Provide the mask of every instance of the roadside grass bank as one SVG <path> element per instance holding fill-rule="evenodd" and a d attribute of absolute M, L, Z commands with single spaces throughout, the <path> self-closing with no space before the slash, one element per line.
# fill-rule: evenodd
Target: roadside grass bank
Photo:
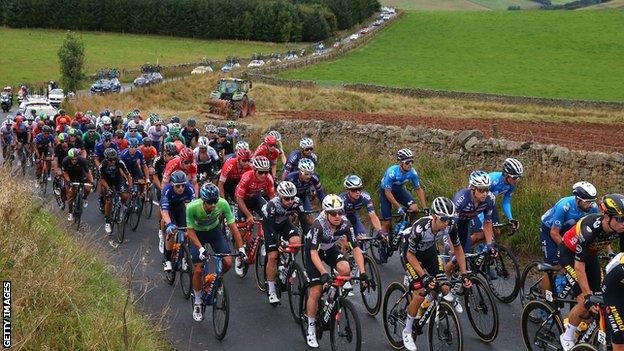
<path fill-rule="evenodd" d="M 529 0 L 381 0 L 382 6 L 392 6 L 406 10 L 433 11 L 454 11 L 477 10 L 506 10 L 510 6 L 519 6 L 523 9 L 539 8 L 539 4 Z"/>
<path fill-rule="evenodd" d="M 423 12 L 407 12 L 394 24 L 369 43 L 338 59 L 298 70 L 279 73 L 280 77 L 291 79 L 318 80 L 354 83 L 368 83 L 386 86 L 413 87 L 469 92 L 496 93 L 511 95 L 613 101 L 624 101 L 624 71 L 620 70 L 624 47 L 624 11 L 451 11 Z"/>
<path fill-rule="evenodd" d="M 490 118 L 528 121 L 569 122 L 587 122 L 611 124 L 624 123 L 624 111 L 592 108 L 562 108 L 524 104 L 520 105 L 441 98 L 415 98 L 390 94 L 380 94 L 357 92 L 317 87 L 313 88 L 284 87 L 262 84 L 254 84 L 249 96 L 255 100 L 259 116 L 270 116 L 272 112 L 281 111 L 321 110 L 328 111 L 346 111 L 416 116 L 446 117 L 475 119 L 480 118 Z M 210 93 L 217 85 L 218 76 L 207 77 L 187 77 L 182 81 L 169 82 L 165 84 L 137 90 L 126 94 L 107 96 L 79 97 L 64 105 L 70 111 L 100 111 L 106 107 L 126 111 L 136 108 L 160 113 L 164 118 L 176 114 L 186 117 L 199 115 L 208 106 L 204 103 L 209 99 Z"/>
<path fill-rule="evenodd" d="M 161 330 L 152 324 L 130 303 L 126 306 L 128 292 L 115 276 L 107 271 L 107 264 L 87 233 L 69 235 L 53 214 L 44 207 L 41 199 L 34 196 L 31 187 L 24 182 L 17 181 L 5 170 L 1 170 L 0 177 L 3 186 L 0 190 L 0 279 L 12 281 L 13 350 L 173 350 L 172 346 L 161 337 Z"/>

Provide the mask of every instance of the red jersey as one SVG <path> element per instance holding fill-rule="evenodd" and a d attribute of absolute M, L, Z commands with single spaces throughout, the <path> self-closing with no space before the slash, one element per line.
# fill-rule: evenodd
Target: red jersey
<path fill-rule="evenodd" d="M 181 160 L 178 156 L 168 162 L 163 173 L 163 178 L 169 178 L 172 173 L 177 170 L 183 170 L 181 164 Z M 194 163 L 190 164 L 185 172 L 189 180 L 196 179 L 197 173 L 197 165 Z"/>
<path fill-rule="evenodd" d="M 143 145 L 139 145 L 139 150 L 144 156 L 145 162 L 150 165 L 151 160 L 153 160 L 157 155 L 158 154 L 156 148 L 153 146 L 147 147 Z"/>
<path fill-rule="evenodd" d="M 239 181 L 245 172 L 253 169 L 250 163 L 248 163 L 241 169 L 239 169 L 238 162 L 238 158 L 230 158 L 224 163 L 222 167 L 220 176 L 219 181 L 223 182 L 230 181 Z"/>
<path fill-rule="evenodd" d="M 57 133 L 64 132 L 66 126 L 68 126 L 71 124 L 72 120 L 68 115 L 61 115 L 56 118 L 55 124 L 56 122 L 56 129 Z"/>
<path fill-rule="evenodd" d="M 263 180 L 258 180 L 253 170 L 245 172 L 242 176 L 236 188 L 235 196 L 245 199 L 249 199 L 258 195 L 261 191 L 265 190 L 266 194 L 271 198 L 275 197 L 275 192 L 273 180 L 272 176 L 269 174 L 266 175 Z"/>
<path fill-rule="evenodd" d="M 125 139 L 121 139 L 113 138 L 113 142 L 117 145 L 118 149 L 120 152 L 124 150 L 128 147 L 129 142 Z"/>
<path fill-rule="evenodd" d="M 255 151 L 253 157 L 262 156 L 264 156 L 268 158 L 271 164 L 272 165 L 276 163 L 279 156 L 280 156 L 281 152 L 276 146 L 272 151 L 270 151 L 265 143 L 261 143 Z"/>

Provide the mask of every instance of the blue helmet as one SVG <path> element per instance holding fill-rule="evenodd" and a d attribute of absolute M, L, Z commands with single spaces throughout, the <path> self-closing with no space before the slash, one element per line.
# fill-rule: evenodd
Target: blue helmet
<path fill-rule="evenodd" d="M 130 138 L 128 141 L 128 143 L 129 147 L 133 148 L 137 148 L 139 145 L 138 139 L 134 138 Z"/>
<path fill-rule="evenodd" d="M 170 181 L 175 185 L 182 184 L 186 184 L 188 180 L 186 175 L 185 172 L 181 171 L 182 170 L 177 170 L 171 174 Z"/>
<path fill-rule="evenodd" d="M 113 138 L 113 134 L 111 132 L 107 131 L 106 131 L 102 133 L 102 140 L 109 140 Z"/>
<path fill-rule="evenodd" d="M 214 204 L 215 203 L 219 200 L 219 190 L 217 186 L 212 183 L 204 183 L 201 188 L 200 191 L 200 195 L 201 199 L 205 202 Z"/>
<path fill-rule="evenodd" d="M 469 186 L 472 188 L 489 188 L 491 184 L 491 180 L 488 173 L 484 171 L 480 170 L 476 170 L 478 171 L 474 171 L 470 174 L 469 181 Z"/>

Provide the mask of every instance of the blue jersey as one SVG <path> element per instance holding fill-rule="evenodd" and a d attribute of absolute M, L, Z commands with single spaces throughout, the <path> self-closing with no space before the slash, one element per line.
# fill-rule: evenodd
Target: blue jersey
<path fill-rule="evenodd" d="M 297 196 L 301 199 L 308 196 L 312 189 L 316 190 L 316 195 L 320 202 L 324 197 L 324 193 L 322 189 L 320 179 L 317 173 L 313 173 L 308 182 L 303 182 L 299 177 L 299 171 L 289 173 L 284 180 L 292 182 L 296 186 L 297 190 Z"/>
<path fill-rule="evenodd" d="M 456 193 L 453 198 L 453 199 L 459 219 L 468 220 L 475 218 L 482 213 L 485 221 L 490 221 L 492 218 L 492 214 L 494 206 L 494 196 L 490 192 L 485 200 L 475 205 L 473 202 L 470 188 L 464 188 Z"/>
<path fill-rule="evenodd" d="M 137 132 L 134 133 L 134 136 L 131 135 L 131 131 L 130 133 L 129 131 L 125 133 L 124 138 L 124 139 L 128 140 L 131 138 L 135 138 L 138 140 L 139 144 L 141 144 L 143 138 L 141 134 Z"/>
<path fill-rule="evenodd" d="M 502 208 L 508 220 L 512 220 L 513 218 L 511 208 L 511 201 L 512 195 L 516 188 L 516 185 L 507 184 L 504 179 L 503 172 L 493 172 L 489 174 L 491 181 L 490 192 L 495 196 L 503 195 Z"/>
<path fill-rule="evenodd" d="M 402 171 L 399 165 L 393 165 L 388 168 L 385 173 L 381 181 L 381 185 L 382 189 L 395 189 L 403 187 L 407 182 L 411 181 L 414 188 L 420 188 L 420 183 L 419 176 L 414 168 L 412 168 L 407 172 Z"/>
<path fill-rule="evenodd" d="M 128 148 L 124 150 L 121 153 L 120 159 L 125 163 L 129 170 L 137 169 L 135 168 L 138 167 L 143 167 L 145 164 L 145 160 L 143 154 L 138 150 L 135 151 L 134 155 L 130 155 L 130 149 Z"/>
<path fill-rule="evenodd" d="M 375 210 L 370 194 L 362 190 L 360 197 L 356 200 L 351 199 L 346 192 L 341 193 L 340 196 L 344 203 L 344 210 L 346 216 L 352 216 L 357 215 L 357 212 L 366 207 L 368 213 L 374 212 Z"/>
<path fill-rule="evenodd" d="M 54 145 L 55 137 L 50 134 L 49 133 L 47 137 L 45 137 L 44 133 L 40 133 L 35 137 L 34 141 L 37 147 L 40 148 L 47 147 L 51 145 Z"/>
<path fill-rule="evenodd" d="M 169 211 L 171 206 L 175 206 L 195 200 L 195 192 L 193 186 L 189 183 L 186 184 L 185 188 L 183 193 L 179 195 L 175 193 L 173 185 L 170 182 L 163 187 L 160 206 L 162 211 Z"/>
<path fill-rule="evenodd" d="M 541 218 L 542 224 L 543 225 L 549 228 L 561 228 L 565 231 L 570 228 L 581 218 L 591 213 L 599 213 L 598 207 L 594 202 L 588 212 L 584 212 L 576 205 L 576 196 L 569 196 L 561 199 L 550 209 L 543 214 Z"/>
<path fill-rule="evenodd" d="M 299 161 L 304 158 L 307 158 L 313 161 L 314 164 L 317 165 L 317 155 L 313 153 L 308 157 L 304 156 L 301 150 L 296 150 L 291 152 L 288 156 L 286 164 L 284 166 L 284 172 L 289 173 L 297 170 L 298 168 Z"/>
<path fill-rule="evenodd" d="M 94 151 L 96 156 L 100 161 L 104 159 L 104 152 L 106 148 L 103 142 L 96 143 Z M 111 143 L 109 146 L 109 147 L 114 149 L 118 151 L 118 147 L 116 143 L 112 142 Z"/>

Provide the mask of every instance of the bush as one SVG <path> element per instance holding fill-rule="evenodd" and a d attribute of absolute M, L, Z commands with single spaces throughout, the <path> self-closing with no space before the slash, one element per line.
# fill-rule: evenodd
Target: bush
<path fill-rule="evenodd" d="M 84 42 L 74 33 L 68 31 L 62 44 L 58 51 L 61 75 L 61 86 L 67 91 L 72 92 L 76 92 L 80 83 L 84 77 L 83 66 L 84 68 L 84 59 L 85 55 L 84 50 Z"/>

